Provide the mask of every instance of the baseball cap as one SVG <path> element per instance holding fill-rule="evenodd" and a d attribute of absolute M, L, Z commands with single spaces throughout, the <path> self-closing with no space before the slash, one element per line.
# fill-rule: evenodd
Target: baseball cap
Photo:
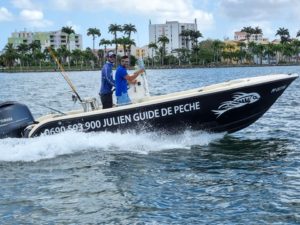
<path fill-rule="evenodd" d="M 115 55 L 114 53 L 110 51 L 110 52 L 107 53 L 106 57 L 115 58 L 116 57 L 116 53 Z"/>

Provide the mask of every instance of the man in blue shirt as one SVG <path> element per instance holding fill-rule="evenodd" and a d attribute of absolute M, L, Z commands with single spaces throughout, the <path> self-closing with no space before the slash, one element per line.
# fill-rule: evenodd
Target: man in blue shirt
<path fill-rule="evenodd" d="M 115 83 L 116 89 L 117 105 L 124 105 L 132 103 L 128 95 L 127 88 L 127 82 L 132 83 L 136 83 L 136 80 L 135 80 L 138 76 L 144 72 L 144 69 L 141 69 L 135 72 L 131 75 L 128 75 L 127 69 L 129 66 L 129 60 L 128 56 L 123 56 L 121 59 L 121 66 L 120 64 L 116 71 Z"/>
<path fill-rule="evenodd" d="M 101 84 L 100 93 L 99 93 L 103 108 L 103 109 L 110 108 L 113 106 L 113 102 L 112 95 L 113 92 L 112 89 L 115 85 L 115 81 L 113 79 L 113 74 L 112 70 L 116 59 L 116 55 L 112 52 L 108 52 L 107 55 L 107 60 L 102 69 L 101 78 Z"/>

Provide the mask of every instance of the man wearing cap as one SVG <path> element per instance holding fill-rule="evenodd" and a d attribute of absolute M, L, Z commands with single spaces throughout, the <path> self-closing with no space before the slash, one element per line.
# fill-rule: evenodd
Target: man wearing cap
<path fill-rule="evenodd" d="M 113 106 L 113 102 L 112 95 L 113 92 L 112 89 L 115 85 L 115 81 L 113 79 L 113 74 L 112 70 L 116 59 L 116 55 L 112 52 L 108 52 L 106 56 L 107 60 L 102 69 L 101 78 L 101 84 L 100 93 L 99 93 L 103 108 L 103 109 L 110 108 Z"/>

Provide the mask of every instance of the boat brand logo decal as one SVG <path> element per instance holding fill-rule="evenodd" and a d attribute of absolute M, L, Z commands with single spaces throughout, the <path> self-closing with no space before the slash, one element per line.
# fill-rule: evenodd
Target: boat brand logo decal
<path fill-rule="evenodd" d="M 0 119 L 0 123 L 2 123 L 0 124 L 13 121 L 13 118 L 11 117 L 7 117 L 9 118 Z"/>
<path fill-rule="evenodd" d="M 285 89 L 286 89 L 287 85 L 285 85 L 272 89 L 271 93 L 276 93 Z"/>
<path fill-rule="evenodd" d="M 221 104 L 218 108 L 218 110 L 211 110 L 217 115 L 217 119 L 219 117 L 226 112 L 236 108 L 239 108 L 256 102 L 260 99 L 260 95 L 257 93 L 248 93 L 238 92 L 233 94 L 233 100 L 229 101 L 226 101 L 222 103 Z"/>

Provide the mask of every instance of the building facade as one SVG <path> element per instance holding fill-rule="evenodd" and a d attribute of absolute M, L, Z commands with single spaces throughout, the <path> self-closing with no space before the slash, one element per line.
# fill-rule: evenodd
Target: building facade
<path fill-rule="evenodd" d="M 179 34 L 181 34 L 183 30 L 192 30 L 197 31 L 197 23 L 196 18 L 194 23 L 180 23 L 177 21 L 168 21 L 164 24 L 151 24 L 151 22 L 149 22 L 149 43 L 155 43 L 159 45 L 158 41 L 161 36 L 165 36 L 169 39 L 169 43 L 166 44 L 166 49 L 167 53 L 171 53 L 176 49 L 183 48 L 187 48 L 191 49 L 191 45 L 189 42 L 189 46 L 185 46 L 188 44 L 187 43 L 184 37 Z"/>
<path fill-rule="evenodd" d="M 258 42 L 268 41 L 268 39 L 263 37 L 263 34 L 251 34 L 249 37 L 249 42 L 255 42 L 260 43 Z M 247 33 L 245 32 L 238 31 L 234 33 L 234 40 L 237 41 L 246 41 L 248 40 Z"/>
<path fill-rule="evenodd" d="M 148 50 L 148 46 L 139 47 L 132 45 L 131 47 L 130 54 L 135 57 L 138 58 L 142 58 L 149 57 L 149 55 L 147 55 Z M 125 55 L 128 55 L 128 49 L 124 54 L 124 50 L 122 45 L 118 45 L 118 48 L 117 55 L 121 57 Z M 106 56 L 106 53 L 111 51 L 114 52 L 115 52 L 115 48 L 107 48 L 105 54 Z"/>
<path fill-rule="evenodd" d="M 13 32 L 11 36 L 11 37 L 8 38 L 8 43 L 11 43 L 16 48 L 22 43 L 30 45 L 33 41 L 39 41 L 41 45 L 41 49 L 42 51 L 46 48 L 51 46 L 52 48 L 57 49 L 63 46 L 64 46 L 69 49 L 69 46 L 67 46 L 67 34 L 60 31 L 44 32 L 30 32 L 25 31 L 21 32 Z M 82 35 L 78 34 L 71 34 L 70 37 L 70 51 L 72 51 L 76 49 L 78 49 L 82 50 Z"/>

